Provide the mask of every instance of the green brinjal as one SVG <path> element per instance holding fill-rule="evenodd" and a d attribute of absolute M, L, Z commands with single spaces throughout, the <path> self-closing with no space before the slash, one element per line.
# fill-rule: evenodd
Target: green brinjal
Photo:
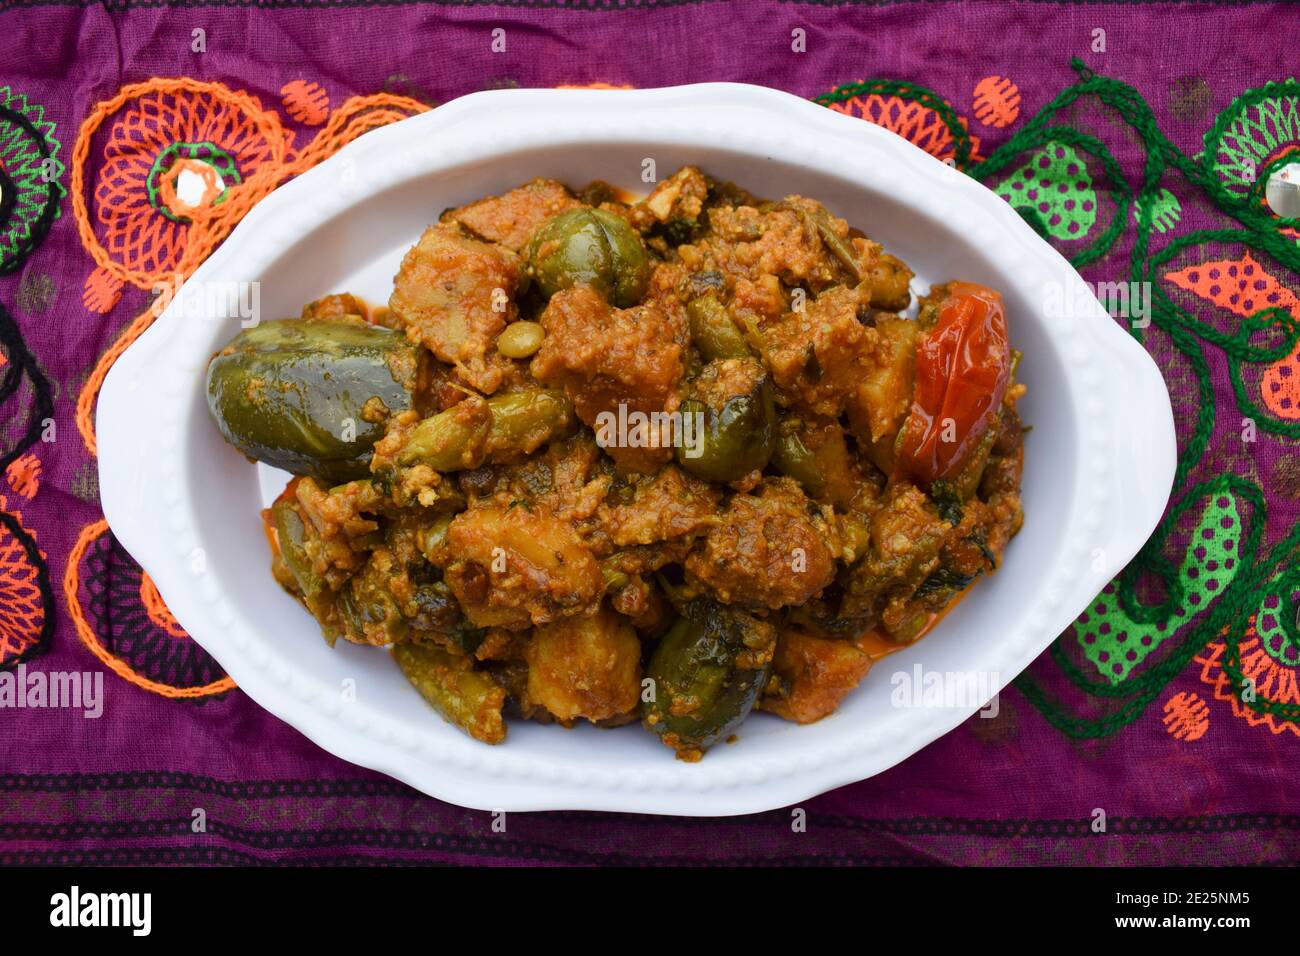
<path fill-rule="evenodd" d="M 687 760 L 698 760 L 707 748 L 733 731 L 748 715 L 768 679 L 775 643 L 775 630 L 772 625 L 707 598 L 699 598 L 685 605 L 682 615 L 662 639 L 650 660 L 646 675 L 653 681 L 654 694 L 641 705 L 643 724 Z"/>
<path fill-rule="evenodd" d="M 374 444 L 384 433 L 387 416 L 412 407 L 422 372 L 422 352 L 401 334 L 357 320 L 295 319 L 262 324 L 239 333 L 212 359 L 207 372 L 207 404 L 224 438 L 249 457 L 298 475 L 307 475 L 333 484 L 365 477 Z"/>
<path fill-rule="evenodd" d="M 636 304 L 644 294 L 649 281 L 650 262 L 639 236 L 622 218 L 604 209 L 579 208 L 564 211 L 546 221 L 533 236 L 527 251 L 528 272 L 546 297 L 577 284 L 588 285 L 604 297 L 611 305 L 624 308 Z"/>

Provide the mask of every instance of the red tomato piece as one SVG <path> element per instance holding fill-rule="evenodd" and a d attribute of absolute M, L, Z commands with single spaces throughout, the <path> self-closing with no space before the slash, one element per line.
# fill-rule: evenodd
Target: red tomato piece
<path fill-rule="evenodd" d="M 915 392 L 898 451 L 898 473 L 926 483 L 955 476 L 987 432 L 998 411 L 1008 385 L 1011 360 L 1005 311 L 1000 293 L 976 283 L 955 282 L 940 307 L 935 327 L 918 343 Z"/>

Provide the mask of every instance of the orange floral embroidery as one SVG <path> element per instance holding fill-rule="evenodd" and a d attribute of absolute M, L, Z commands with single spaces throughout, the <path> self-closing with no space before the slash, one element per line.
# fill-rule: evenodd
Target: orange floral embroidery
<path fill-rule="evenodd" d="M 1264 646 L 1255 629 L 1255 621 L 1253 617 L 1240 644 L 1240 665 L 1243 676 L 1253 680 L 1257 696 L 1284 703 L 1300 703 L 1300 689 L 1297 685 L 1296 671 L 1275 659 Z M 1202 665 L 1200 679 L 1212 688 L 1214 699 L 1228 702 L 1234 715 L 1245 719 L 1250 727 L 1265 725 L 1275 735 L 1288 731 L 1300 737 L 1300 723 L 1253 710 L 1237 696 L 1229 676 L 1223 671 L 1222 660 L 1226 647 L 1221 639 L 1210 644 L 1194 661 Z"/>
<path fill-rule="evenodd" d="M 1164 725 L 1168 733 L 1177 740 L 1189 742 L 1200 739 L 1209 729 L 1209 706 L 1195 693 L 1181 692 L 1174 695 L 1164 704 Z"/>
<path fill-rule="evenodd" d="M 830 109 L 874 123 L 902 136 L 921 149 L 942 160 L 955 159 L 955 148 L 952 134 L 936 111 L 918 102 L 896 96 L 871 93 L 852 97 L 841 102 L 828 104 Z M 977 161 L 980 142 L 977 136 L 970 135 L 971 161 Z M 966 118 L 959 117 L 962 127 L 967 128 Z"/>
<path fill-rule="evenodd" d="M 325 122 L 329 112 L 330 101 L 327 93 L 318 83 L 302 80 L 296 80 L 288 83 L 281 89 L 282 103 L 287 114 L 297 122 L 310 126 L 318 126 Z"/>
<path fill-rule="evenodd" d="M 144 690 L 174 699 L 193 699 L 223 693 L 236 687 L 231 677 L 225 676 L 200 686 L 178 687 L 152 679 L 140 673 L 110 651 L 88 621 L 80 598 L 81 582 L 81 566 L 89 547 L 108 531 L 107 521 L 100 519 L 83 528 L 68 557 L 63 583 L 66 604 L 76 632 L 84 645 L 104 666 L 123 679 Z"/>
<path fill-rule="evenodd" d="M 122 88 L 117 95 L 97 105 L 82 124 L 73 152 L 72 205 L 82 242 L 103 273 L 87 281 L 87 307 L 112 300 L 110 280 L 148 290 L 191 274 L 252 206 L 287 179 L 316 164 L 367 131 L 430 109 L 411 98 L 384 93 L 350 98 L 332 113 L 316 137 L 298 152 L 276 114 L 263 109 L 255 98 L 219 84 L 187 79 L 154 79 Z M 96 451 L 93 422 L 94 402 L 109 367 L 166 307 L 166 297 L 159 297 L 129 325 L 95 365 L 78 398 L 75 422 L 92 456 Z M 90 147 L 102 127 L 111 122 L 104 167 L 94 182 L 95 222 L 91 218 L 86 189 Z"/>
<path fill-rule="evenodd" d="M 0 664 L 7 664 L 21 658 L 34 648 L 40 640 L 45 623 L 45 613 L 40 586 L 38 568 L 31 560 L 21 540 L 5 524 L 0 524 Z M 0 508 L 4 507 L 3 498 L 0 498 Z"/>
<path fill-rule="evenodd" d="M 1019 115 L 1020 107 L 1020 93 L 1018 87 L 1008 78 L 996 75 L 991 75 L 979 81 L 973 90 L 973 106 L 976 119 L 983 124 L 997 128 L 1004 128 L 1015 122 Z"/>
<path fill-rule="evenodd" d="M 34 498 L 38 490 L 43 469 L 40 459 L 33 454 L 27 453 L 14 460 L 7 469 L 5 475 L 10 488 L 17 494 L 28 500 Z"/>
<path fill-rule="evenodd" d="M 194 225 L 194 213 L 206 208 L 227 189 L 253 178 L 262 167 L 282 165 L 289 145 L 278 119 L 245 94 L 236 94 L 217 84 L 142 84 L 100 121 L 114 117 L 104 149 L 104 163 L 93 189 L 97 225 L 86 243 L 99 265 L 117 278 L 147 288 L 177 271 Z M 85 197 L 79 139 L 74 155 L 74 209 L 80 224 Z"/>

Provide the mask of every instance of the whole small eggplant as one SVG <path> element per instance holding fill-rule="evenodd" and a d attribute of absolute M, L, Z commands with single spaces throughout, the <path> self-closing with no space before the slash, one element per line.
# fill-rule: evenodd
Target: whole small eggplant
<path fill-rule="evenodd" d="M 240 332 L 212 359 L 207 372 L 207 405 L 224 438 L 248 457 L 288 471 L 335 484 L 367 476 L 374 443 L 383 435 L 388 416 L 412 407 L 423 375 L 424 354 L 401 334 L 351 318 L 334 319 L 295 319 L 265 323 Z"/>

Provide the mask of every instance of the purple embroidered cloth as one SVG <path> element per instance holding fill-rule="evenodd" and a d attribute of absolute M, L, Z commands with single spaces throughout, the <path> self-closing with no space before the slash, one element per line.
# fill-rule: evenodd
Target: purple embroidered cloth
<path fill-rule="evenodd" d="M 194 1 L 176 6 L 0 1 L 0 320 L 0 497 L 0 863 L 668 863 L 1233 864 L 1300 860 L 1300 796 L 1294 769 L 1300 738 L 1293 534 L 1300 500 L 1295 322 L 1300 310 L 1296 232 L 1268 206 L 1265 182 L 1300 152 L 1300 90 L 1290 81 L 1296 13 L 1285 4 L 890 3 L 869 6 L 779 3 L 478 4 Z M 1002 697 L 996 719 L 974 718 L 893 770 L 806 802 L 807 832 L 792 832 L 790 810 L 714 821 L 575 813 L 512 814 L 506 834 L 493 833 L 490 815 L 445 804 L 330 756 L 246 698 L 174 622 L 146 577 L 101 524 L 87 410 L 110 351 L 196 238 L 185 205 L 212 201 L 267 163 L 292 163 L 353 97 L 388 93 L 433 105 L 485 87 L 610 84 L 647 87 L 716 80 L 772 85 L 894 129 L 1003 194 L 1094 282 L 1124 284 L 1134 298 L 1112 304 L 1161 364 L 1172 392 L 1183 459 L 1170 518 L 1134 579 L 1113 587 Z M 37 706 L 60 672 L 87 677 L 82 708 Z M 167 172 L 181 162 L 191 173 L 184 191 Z M 205 81 L 185 87 L 147 83 L 157 77 Z M 206 832 L 192 830 L 195 808 L 205 811 Z"/>

